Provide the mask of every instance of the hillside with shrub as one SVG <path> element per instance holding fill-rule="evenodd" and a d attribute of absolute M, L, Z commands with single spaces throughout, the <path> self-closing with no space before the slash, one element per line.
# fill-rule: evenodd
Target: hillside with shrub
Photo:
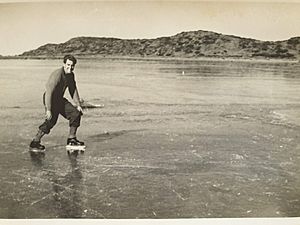
<path fill-rule="evenodd" d="M 98 37 L 79 37 L 73 38 L 64 43 L 56 44 L 46 44 L 34 50 L 25 52 L 18 56 L 26 58 L 36 57 L 45 58 L 56 58 L 66 54 L 71 53 L 77 56 L 87 57 L 108 56 L 156 57 L 189 57 L 194 58 L 205 57 L 228 58 L 236 58 L 247 59 L 251 58 L 268 59 L 300 59 L 300 37 L 296 37 L 281 41 L 263 41 L 230 35 L 225 35 L 213 32 L 201 31 L 182 32 L 173 36 L 167 37 L 161 37 L 154 39 L 125 39 Z"/>

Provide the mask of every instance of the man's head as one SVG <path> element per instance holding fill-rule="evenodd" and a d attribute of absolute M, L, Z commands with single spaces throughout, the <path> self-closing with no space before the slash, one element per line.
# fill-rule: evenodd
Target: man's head
<path fill-rule="evenodd" d="M 63 63 L 64 61 L 64 71 L 67 75 L 68 74 L 72 73 L 74 69 L 77 62 L 76 58 L 72 55 L 68 55 L 64 56 Z"/>

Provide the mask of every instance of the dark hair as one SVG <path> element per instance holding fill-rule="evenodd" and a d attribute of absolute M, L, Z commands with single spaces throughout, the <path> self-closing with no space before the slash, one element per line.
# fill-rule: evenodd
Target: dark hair
<path fill-rule="evenodd" d="M 65 55 L 63 59 L 63 61 L 65 64 L 67 60 L 68 60 L 72 61 L 74 65 L 77 63 L 77 59 L 72 55 L 68 54 L 69 55 Z"/>

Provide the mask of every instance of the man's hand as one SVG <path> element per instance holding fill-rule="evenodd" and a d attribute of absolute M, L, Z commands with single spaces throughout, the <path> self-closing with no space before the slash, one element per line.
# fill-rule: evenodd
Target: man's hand
<path fill-rule="evenodd" d="M 46 110 L 46 116 L 45 114 L 46 120 L 51 120 L 52 116 L 52 114 L 50 110 Z"/>
<path fill-rule="evenodd" d="M 77 110 L 79 111 L 82 116 L 83 114 L 83 110 L 81 106 L 77 106 Z"/>

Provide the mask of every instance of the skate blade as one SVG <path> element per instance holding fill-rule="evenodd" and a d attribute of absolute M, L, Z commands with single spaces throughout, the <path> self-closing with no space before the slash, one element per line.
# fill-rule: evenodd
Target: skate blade
<path fill-rule="evenodd" d="M 79 151 L 80 151 L 84 152 L 86 147 L 87 146 L 76 146 L 66 145 L 66 150 L 70 152 Z"/>
<path fill-rule="evenodd" d="M 42 150 L 34 148 L 29 147 L 29 152 L 36 153 L 43 153 L 47 150 L 44 149 Z"/>

